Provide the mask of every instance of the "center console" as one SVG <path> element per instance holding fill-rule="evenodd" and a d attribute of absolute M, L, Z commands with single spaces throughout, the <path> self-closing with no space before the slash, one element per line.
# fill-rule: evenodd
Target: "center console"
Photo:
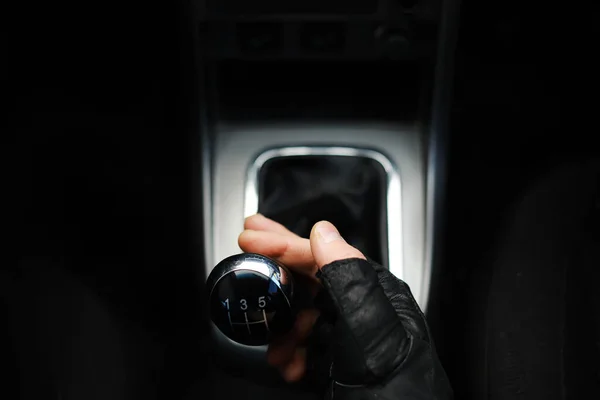
<path fill-rule="evenodd" d="M 301 236 L 307 237 L 313 224 L 324 218 L 336 224 L 346 240 L 408 283 L 422 308 L 426 308 L 436 246 L 437 212 L 443 189 L 444 122 L 447 116 L 442 104 L 448 92 L 449 49 L 440 49 L 441 40 L 447 41 L 453 27 L 445 22 L 448 6 L 437 0 L 361 0 L 283 1 L 197 0 L 195 4 L 196 49 L 202 88 L 202 180 L 204 219 L 205 276 L 223 258 L 240 252 L 236 242 L 246 216 L 259 212 L 280 222 Z"/>

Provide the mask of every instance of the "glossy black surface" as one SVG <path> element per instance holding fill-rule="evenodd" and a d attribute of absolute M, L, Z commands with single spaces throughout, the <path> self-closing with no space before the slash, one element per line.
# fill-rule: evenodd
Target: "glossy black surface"
<path fill-rule="evenodd" d="M 258 346 L 267 344 L 274 334 L 284 333 L 291 328 L 294 319 L 291 305 L 292 285 L 291 276 L 285 269 L 266 257 L 250 254 L 242 254 L 225 259 L 215 267 L 208 281 L 210 293 L 210 315 L 213 322 L 224 335 L 238 343 L 251 346 Z"/>

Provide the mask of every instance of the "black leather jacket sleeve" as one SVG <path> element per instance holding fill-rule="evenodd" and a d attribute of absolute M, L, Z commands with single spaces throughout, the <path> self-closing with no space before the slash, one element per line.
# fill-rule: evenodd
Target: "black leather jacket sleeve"
<path fill-rule="evenodd" d="M 407 284 L 393 276 L 389 271 L 372 262 L 361 259 L 345 259 L 326 265 L 319 271 L 318 276 L 324 288 L 322 298 L 318 306 L 321 310 L 321 317 L 315 328 L 314 346 L 309 347 L 309 357 L 312 361 L 312 370 L 327 368 L 328 380 L 327 398 L 338 400 L 371 399 L 408 400 L 447 400 L 453 397 L 449 382 L 436 354 L 434 345 L 424 316 L 413 297 Z"/>

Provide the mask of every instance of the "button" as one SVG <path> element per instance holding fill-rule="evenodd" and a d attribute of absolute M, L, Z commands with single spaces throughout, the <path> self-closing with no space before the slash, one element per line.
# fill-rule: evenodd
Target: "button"
<path fill-rule="evenodd" d="M 346 42 L 346 25 L 343 23 L 331 23 L 322 22 L 318 23 L 309 23 L 302 26 L 300 33 L 300 41 L 301 47 L 306 53 L 321 54 L 328 53 L 333 54 L 337 54 L 344 51 Z"/>
<path fill-rule="evenodd" d="M 283 44 L 283 29 L 281 24 L 275 23 L 240 23 L 236 25 L 237 35 L 237 41 L 241 52 L 246 54 L 255 55 L 275 55 L 282 52 Z"/>

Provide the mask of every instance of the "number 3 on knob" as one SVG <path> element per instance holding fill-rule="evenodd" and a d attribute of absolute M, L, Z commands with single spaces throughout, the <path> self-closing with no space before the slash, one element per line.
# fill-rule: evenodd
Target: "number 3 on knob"
<path fill-rule="evenodd" d="M 241 310 L 247 310 L 248 306 L 247 307 L 247 303 L 245 299 L 241 299 L 240 302 L 240 306 Z"/>

